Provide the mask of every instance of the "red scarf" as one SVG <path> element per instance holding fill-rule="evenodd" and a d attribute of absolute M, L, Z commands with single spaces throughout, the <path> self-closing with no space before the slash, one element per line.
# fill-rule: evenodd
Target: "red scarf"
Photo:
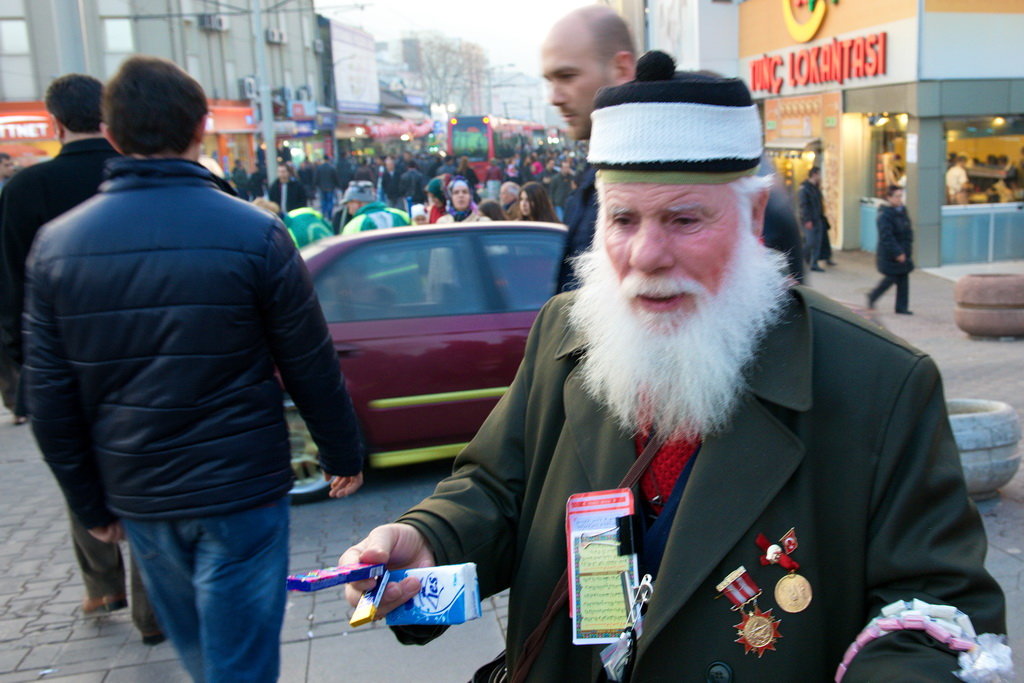
<path fill-rule="evenodd" d="M 640 483 L 641 494 L 648 502 L 653 512 L 659 514 L 668 500 L 681 473 L 701 443 L 699 437 L 692 440 L 679 439 L 668 441 L 662 445 L 642 477 Z M 641 454 L 648 440 L 647 434 L 635 436 L 634 443 L 637 456 Z"/>

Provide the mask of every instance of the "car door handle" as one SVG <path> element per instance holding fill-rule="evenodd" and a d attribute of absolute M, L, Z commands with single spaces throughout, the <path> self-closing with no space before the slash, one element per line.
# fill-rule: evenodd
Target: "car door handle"
<path fill-rule="evenodd" d="M 335 348 L 338 356 L 350 356 L 357 355 L 361 350 L 360 348 L 354 345 L 342 343 L 335 343 Z"/>

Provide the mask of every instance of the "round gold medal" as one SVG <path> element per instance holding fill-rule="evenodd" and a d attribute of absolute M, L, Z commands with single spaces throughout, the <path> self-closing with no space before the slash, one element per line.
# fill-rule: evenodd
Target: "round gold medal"
<path fill-rule="evenodd" d="M 772 625 L 772 620 L 764 615 L 757 614 L 750 616 L 743 625 L 741 634 L 752 649 L 764 648 L 771 644 L 774 640 L 775 630 Z"/>
<path fill-rule="evenodd" d="M 806 609 L 812 600 L 812 591 L 810 583 L 801 575 L 794 573 L 789 573 L 778 581 L 775 587 L 774 594 L 776 602 L 781 609 L 790 613 L 798 613 Z"/>

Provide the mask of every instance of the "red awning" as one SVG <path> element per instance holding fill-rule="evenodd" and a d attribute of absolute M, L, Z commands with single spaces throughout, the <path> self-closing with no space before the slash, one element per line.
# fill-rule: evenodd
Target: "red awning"
<path fill-rule="evenodd" d="M 386 123 L 370 126 L 370 133 L 373 138 L 396 138 L 406 134 L 411 138 L 422 137 L 433 131 L 433 124 L 430 120 L 420 123 L 416 123 L 409 121 L 399 121 Z"/>

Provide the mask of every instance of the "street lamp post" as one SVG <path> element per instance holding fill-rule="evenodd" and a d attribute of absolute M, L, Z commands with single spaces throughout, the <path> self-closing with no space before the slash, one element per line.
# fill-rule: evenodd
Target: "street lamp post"
<path fill-rule="evenodd" d="M 260 121 L 262 135 L 265 147 L 265 158 L 267 170 L 267 181 L 268 185 L 276 178 L 277 166 L 277 156 L 269 70 L 267 63 L 267 52 L 263 22 L 263 13 L 260 6 L 261 0 L 249 0 L 251 23 L 256 51 L 257 65 L 258 91 L 261 114 Z"/>

